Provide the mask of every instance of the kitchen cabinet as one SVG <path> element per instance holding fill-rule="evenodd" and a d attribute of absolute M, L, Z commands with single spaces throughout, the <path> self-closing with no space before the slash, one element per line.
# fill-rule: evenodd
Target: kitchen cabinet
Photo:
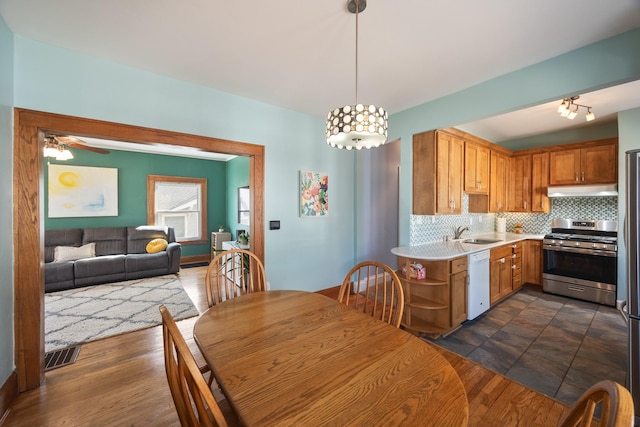
<path fill-rule="evenodd" d="M 532 154 L 531 187 L 531 212 L 535 212 L 548 213 L 550 210 L 550 205 L 548 196 L 549 176 L 549 153 L 547 152 L 542 153 Z"/>
<path fill-rule="evenodd" d="M 550 172 L 549 185 L 580 185 L 617 183 L 617 143 L 615 138 L 602 143 L 582 148 L 577 148 L 550 152 Z"/>
<path fill-rule="evenodd" d="M 517 291 L 522 286 L 523 282 L 522 270 L 523 250 L 523 242 L 519 241 L 511 245 L 511 262 L 512 284 L 512 291 Z"/>
<path fill-rule="evenodd" d="M 490 150 L 490 180 L 489 203 L 489 212 L 505 212 L 507 209 L 507 185 L 509 166 L 509 157 L 505 154 L 495 150 Z"/>
<path fill-rule="evenodd" d="M 464 153 L 464 141 L 459 137 L 440 130 L 436 130 L 414 135 L 413 140 L 413 214 L 418 215 L 453 214 L 462 214 L 462 200 Z"/>
<path fill-rule="evenodd" d="M 429 261 L 402 257 L 398 257 L 399 269 L 397 273 L 403 286 L 405 305 L 402 324 L 405 328 L 415 333 L 427 333 L 434 337 L 445 335 L 459 326 L 467 318 L 467 256 L 447 260 Z M 408 272 L 412 263 L 420 263 L 425 269 L 427 277 L 421 278 L 410 277 L 410 274 L 403 273 L 403 269 Z"/>
<path fill-rule="evenodd" d="M 515 155 L 510 159 L 508 190 L 509 190 L 508 207 L 508 212 L 528 212 L 531 208 L 531 154 Z"/>
<path fill-rule="evenodd" d="M 543 255 L 542 242 L 541 240 L 529 240 L 524 241 L 523 250 L 523 279 L 524 283 L 530 283 L 542 286 L 543 261 L 542 260 Z"/>
<path fill-rule="evenodd" d="M 490 152 L 489 148 L 469 141 L 465 141 L 464 147 L 464 192 L 471 194 L 489 194 L 489 178 Z"/>
<path fill-rule="evenodd" d="M 499 301 L 512 292 L 512 274 L 511 261 L 512 249 L 510 245 L 505 245 L 490 250 L 490 302 L 492 305 Z"/>

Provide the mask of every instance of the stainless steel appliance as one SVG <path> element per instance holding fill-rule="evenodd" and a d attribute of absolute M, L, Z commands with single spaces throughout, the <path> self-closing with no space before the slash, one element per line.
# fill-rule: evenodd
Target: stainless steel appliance
<path fill-rule="evenodd" d="M 625 235 L 627 279 L 627 302 L 626 307 L 628 318 L 629 341 L 628 374 L 628 387 L 634 399 L 635 413 L 635 424 L 640 426 L 640 288 L 639 266 L 640 262 L 640 211 L 640 150 L 626 152 L 626 206 Z"/>
<path fill-rule="evenodd" d="M 609 220 L 588 220 L 552 219 L 552 232 L 544 236 L 543 245 L 543 291 L 612 306 L 616 304 L 617 274 L 617 221 Z"/>
<path fill-rule="evenodd" d="M 473 253 L 468 256 L 468 273 L 469 279 L 468 286 L 467 301 L 468 305 L 467 310 L 467 320 L 474 319 L 489 309 L 490 303 L 490 250 L 484 250 Z"/>

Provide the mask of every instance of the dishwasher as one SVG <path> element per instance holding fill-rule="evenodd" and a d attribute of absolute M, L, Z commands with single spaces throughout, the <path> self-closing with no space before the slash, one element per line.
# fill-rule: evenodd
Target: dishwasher
<path fill-rule="evenodd" d="M 485 250 L 468 255 L 468 292 L 467 297 L 468 301 L 467 312 L 467 319 L 470 320 L 474 319 L 489 309 L 490 303 L 490 250 Z"/>

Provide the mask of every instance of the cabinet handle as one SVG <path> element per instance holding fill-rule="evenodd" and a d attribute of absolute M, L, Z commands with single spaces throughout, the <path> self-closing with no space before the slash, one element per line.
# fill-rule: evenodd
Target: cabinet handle
<path fill-rule="evenodd" d="M 511 269 L 512 268 L 514 271 L 516 269 L 516 265 L 512 265 Z"/>
<path fill-rule="evenodd" d="M 516 249 L 517 247 L 516 243 L 515 245 L 514 243 L 511 247 L 513 248 L 511 249 Z"/>
<path fill-rule="evenodd" d="M 517 254 L 512 254 L 512 258 L 514 259 L 517 258 Z"/>
<path fill-rule="evenodd" d="M 527 202 L 525 201 L 523 203 L 525 211 L 527 208 Z"/>
<path fill-rule="evenodd" d="M 505 259 L 506 258 L 502 258 L 498 261 L 500 261 L 500 263 L 504 264 L 506 262 Z"/>
<path fill-rule="evenodd" d="M 583 176 L 581 176 L 583 183 L 585 180 L 585 175 L 584 170 L 581 175 Z"/>
<path fill-rule="evenodd" d="M 579 174 L 580 173 L 576 172 L 575 177 L 575 181 L 578 182 L 579 182 Z"/>

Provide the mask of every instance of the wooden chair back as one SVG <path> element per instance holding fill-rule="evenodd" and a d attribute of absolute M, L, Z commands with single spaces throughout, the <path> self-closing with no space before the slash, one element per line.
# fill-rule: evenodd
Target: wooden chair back
<path fill-rule="evenodd" d="M 165 369 L 172 397 L 182 426 L 228 426 L 227 422 L 212 392 L 200 371 L 190 350 L 168 309 L 163 305 L 159 308 L 162 315 Z"/>
<path fill-rule="evenodd" d="M 396 327 L 400 326 L 404 309 L 404 295 L 401 283 L 395 271 L 385 264 L 373 261 L 364 261 L 353 267 L 347 274 L 341 286 L 338 301 L 348 306 L 352 306 L 361 311 Z"/>
<path fill-rule="evenodd" d="M 572 407 L 570 412 L 560 421 L 559 427 L 591 426 L 596 408 L 599 403 L 601 404 L 599 417 L 599 422 L 593 424 L 602 427 L 629 427 L 633 426 L 634 420 L 634 405 L 632 397 L 629 391 L 624 387 L 613 381 L 606 380 L 597 383 L 588 389 L 578 400 Z"/>
<path fill-rule="evenodd" d="M 205 281 L 208 305 L 211 307 L 225 300 L 247 293 L 266 291 L 267 287 L 264 267 L 260 259 L 253 253 L 247 250 L 239 249 L 232 249 L 217 254 L 210 263 L 206 273 Z"/>

